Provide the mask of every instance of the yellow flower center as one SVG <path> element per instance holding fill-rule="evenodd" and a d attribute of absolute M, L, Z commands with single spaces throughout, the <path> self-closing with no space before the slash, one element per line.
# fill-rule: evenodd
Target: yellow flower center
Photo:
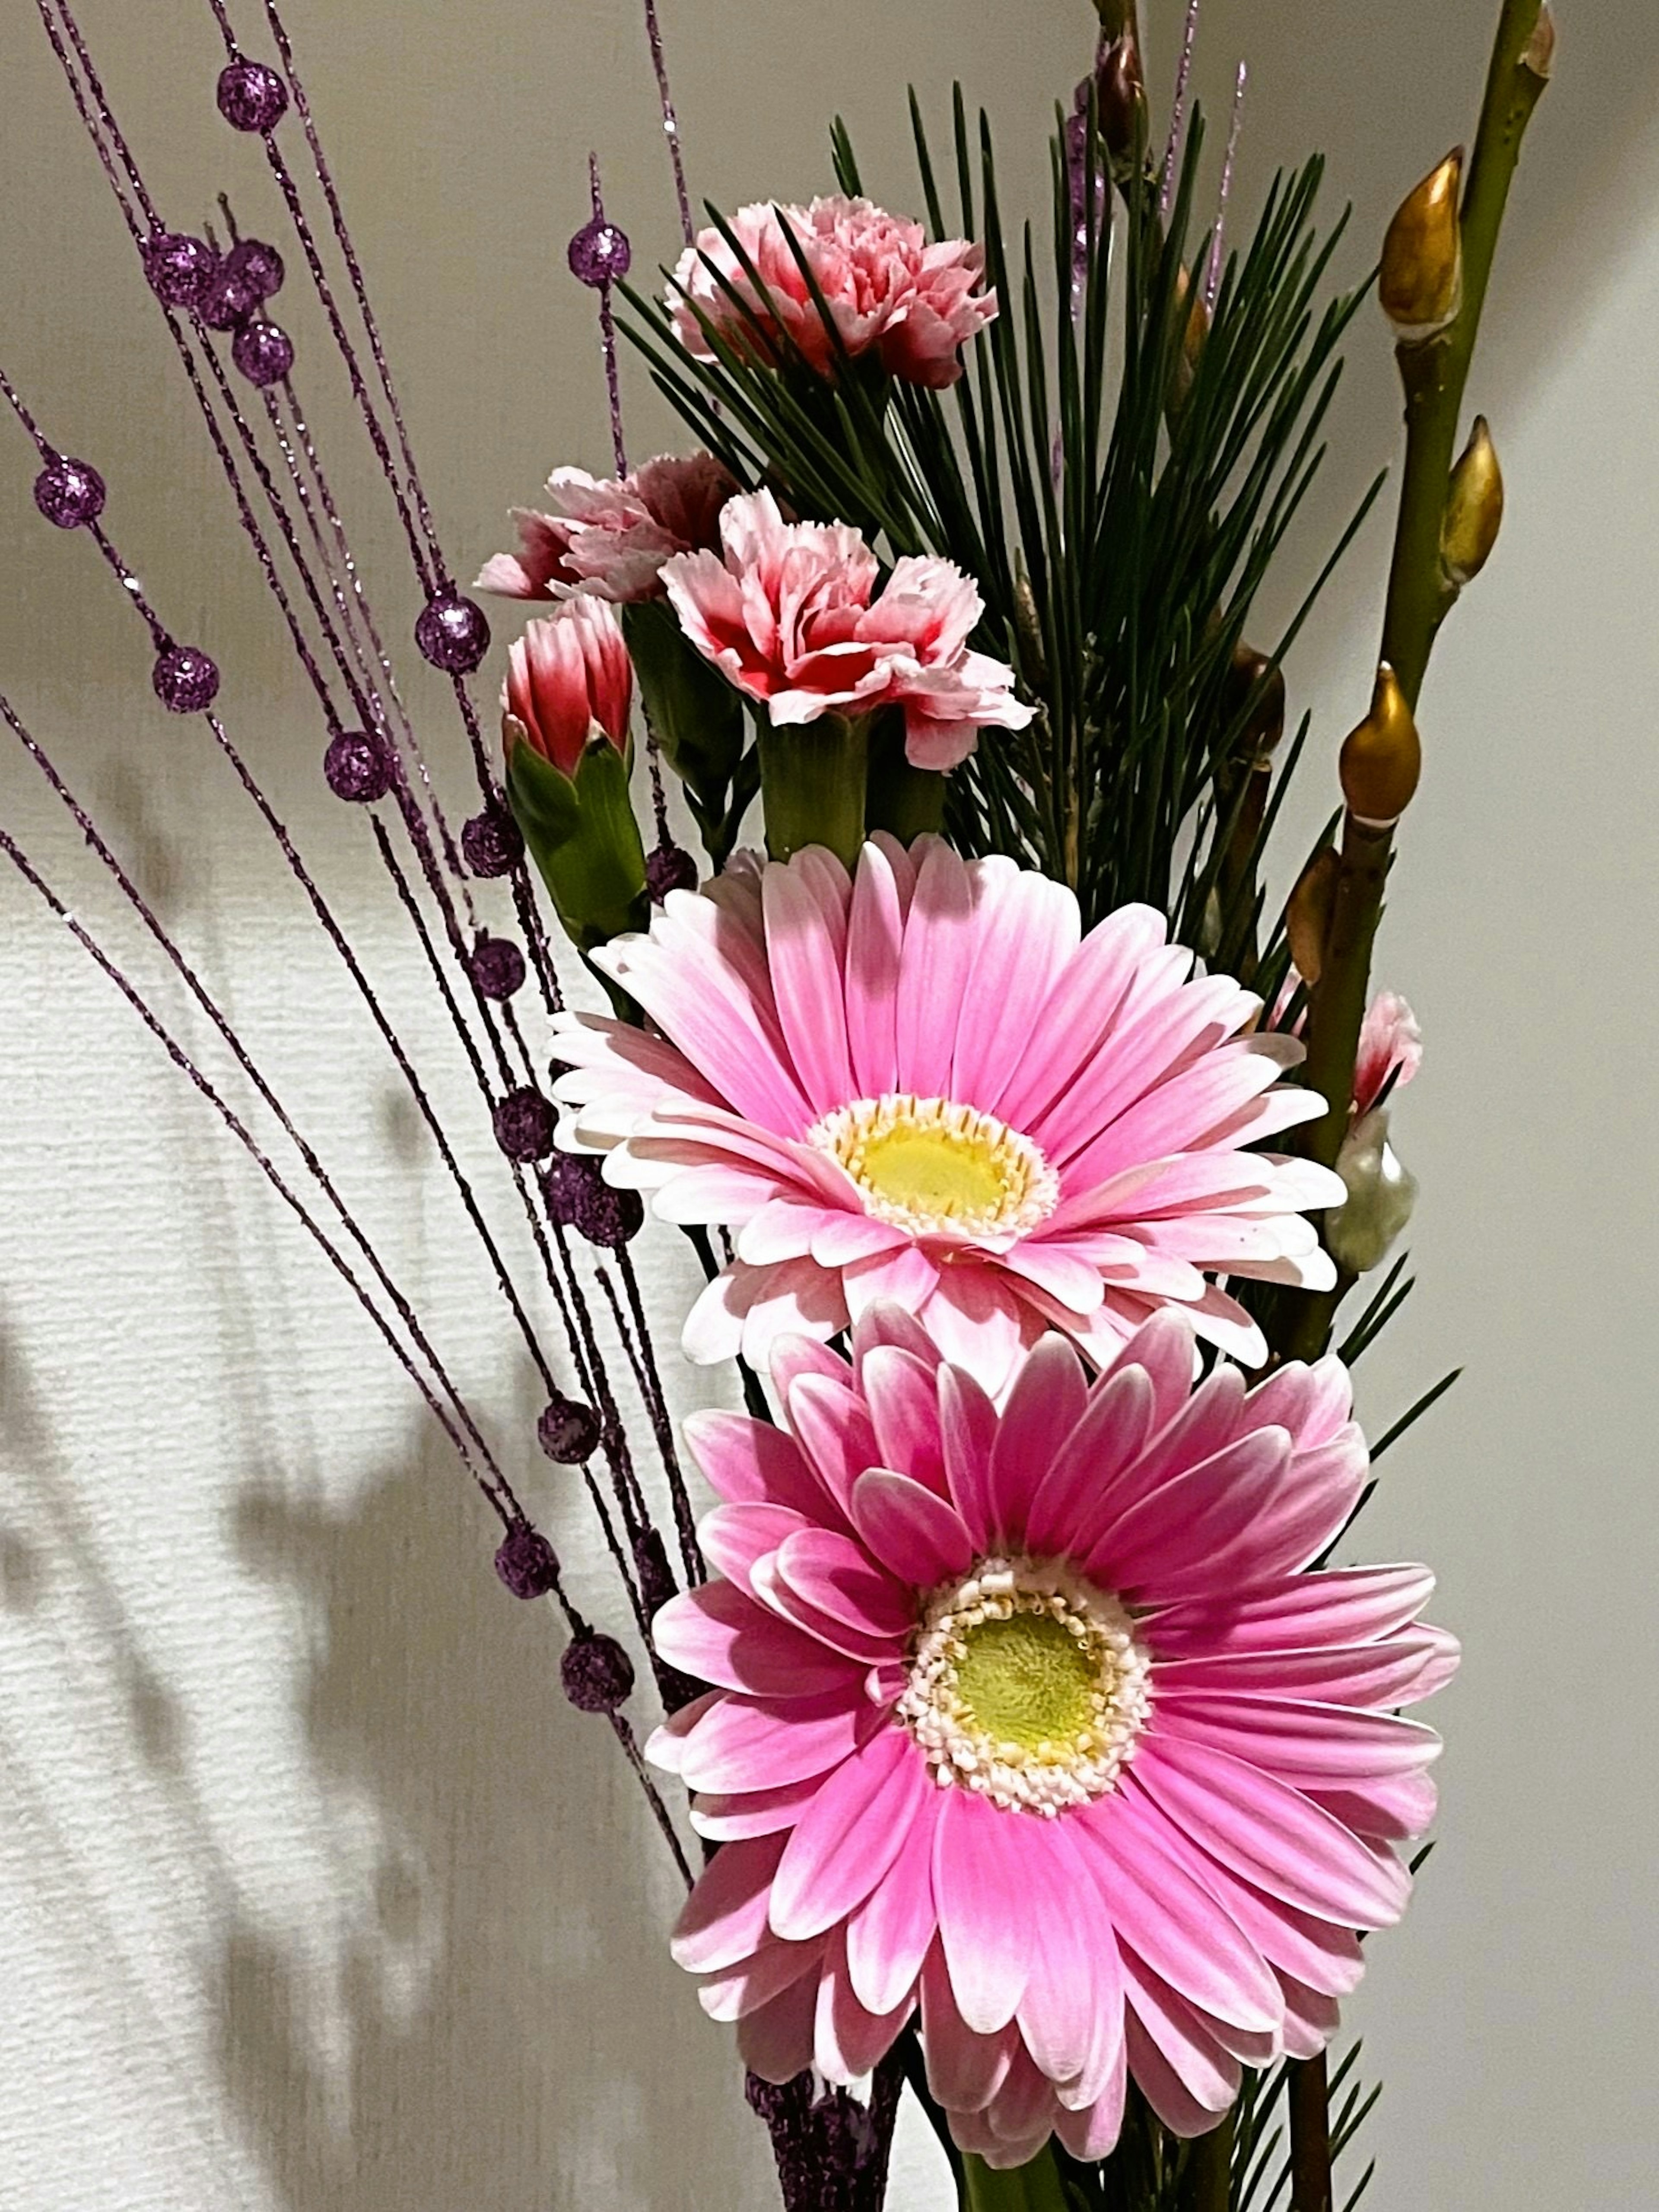
<path fill-rule="evenodd" d="M 1060 1196 L 1058 1181 L 1035 1143 L 991 1115 L 946 1099 L 891 1093 L 878 1099 L 860 1101 L 823 1117 L 807 1139 L 837 1160 L 859 1188 L 866 1212 L 918 1233 L 1018 1234 L 1030 1230 L 1053 1212 Z"/>
<path fill-rule="evenodd" d="M 1133 1753 L 1150 1712 L 1150 1660 L 1134 1636 L 1133 1620 L 1118 1600 L 1085 1583 L 1063 1563 L 1019 1557 L 983 1559 L 965 1580 L 933 1592 L 915 1638 L 908 1685 L 896 1714 L 915 1738 L 941 1786 L 969 1787 L 999 1807 L 1049 1817 L 1106 1793 Z"/>

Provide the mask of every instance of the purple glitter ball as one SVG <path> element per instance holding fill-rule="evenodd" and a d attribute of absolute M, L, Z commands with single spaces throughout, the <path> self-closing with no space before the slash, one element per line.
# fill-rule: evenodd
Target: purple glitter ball
<path fill-rule="evenodd" d="M 557 1587 L 560 1565 L 549 1540 L 528 1523 L 520 1520 L 511 1527 L 495 1554 L 495 1565 L 501 1581 L 515 1597 L 527 1601 L 544 1596 Z"/>
<path fill-rule="evenodd" d="M 652 902 L 661 906 L 671 890 L 696 890 L 699 880 L 696 861 L 690 854 L 676 846 L 658 846 L 648 856 L 646 866 L 647 885 Z"/>
<path fill-rule="evenodd" d="M 235 130 L 249 132 L 264 132 L 273 129 L 289 106 L 289 93 L 282 77 L 264 64 L 241 59 L 229 63 L 218 77 L 216 100 L 222 116 Z"/>
<path fill-rule="evenodd" d="M 527 1085 L 511 1091 L 494 1107 L 493 1127 L 499 1147 L 509 1159 L 526 1164 L 546 1158 L 553 1149 L 556 1116 L 550 1101 L 538 1091 Z"/>
<path fill-rule="evenodd" d="M 391 747 L 381 735 L 370 731 L 362 730 L 339 733 L 330 742 L 324 757 L 324 774 L 331 791 L 340 799 L 357 804 L 371 803 L 385 796 L 394 782 L 395 763 Z"/>
<path fill-rule="evenodd" d="M 581 1465 L 597 1449 L 601 1439 L 601 1427 L 597 1414 L 587 1405 L 557 1395 L 547 1406 L 538 1420 L 538 1438 L 543 1450 L 550 1460 L 563 1465 Z"/>
<path fill-rule="evenodd" d="M 156 295 L 169 307 L 195 307 L 219 269 L 220 258 L 214 247 L 204 240 L 190 234 L 168 233 L 155 234 L 143 248 L 146 276 Z"/>
<path fill-rule="evenodd" d="M 161 654 L 154 666 L 151 683 L 157 696 L 168 711 L 180 714 L 194 714 L 208 708 L 216 696 L 220 684 L 219 671 L 211 659 L 198 648 L 189 646 L 173 646 Z"/>
<path fill-rule="evenodd" d="M 47 464 L 36 477 L 33 487 L 34 502 L 43 516 L 59 528 L 70 529 L 90 523 L 100 515 L 106 502 L 106 483 L 98 471 L 82 460 L 60 456 Z"/>
<path fill-rule="evenodd" d="M 643 1225 L 644 1205 L 636 1191 L 617 1189 L 604 1181 L 600 1162 L 593 1157 L 561 1153 L 542 1171 L 542 1186 L 552 1218 L 562 1226 L 574 1227 L 587 1242 L 615 1251 L 630 1241 Z"/>
<path fill-rule="evenodd" d="M 294 343 L 279 325 L 260 316 L 246 322 L 237 332 L 233 345 L 233 358 L 238 369 L 258 386 L 268 386 L 288 375 L 295 358 Z"/>
<path fill-rule="evenodd" d="M 596 289 L 623 279 L 631 267 L 631 246 L 626 234 L 611 222 L 595 216 L 573 236 L 568 250 L 568 262 L 573 274 L 584 284 Z"/>
<path fill-rule="evenodd" d="M 464 823 L 461 836 L 462 851 L 467 865 L 475 877 L 493 878 L 508 876 L 521 862 L 525 851 L 522 836 L 510 812 L 501 805 L 491 805 Z"/>
<path fill-rule="evenodd" d="M 485 657 L 490 643 L 490 628 L 483 610 L 472 600 L 453 592 L 437 594 L 427 605 L 417 620 L 415 635 L 420 653 L 433 665 L 453 674 L 465 674 L 476 670 Z"/>
<path fill-rule="evenodd" d="M 568 1646 L 561 1660 L 561 1683 L 568 1699 L 578 1710 L 587 1714 L 607 1715 L 617 1710 L 631 1693 L 635 1682 L 635 1670 L 626 1651 L 614 1638 L 600 1632 L 592 1632 L 574 1638 Z"/>
<path fill-rule="evenodd" d="M 467 971 L 474 986 L 483 998 L 502 1002 L 513 997 L 523 985 L 526 973 L 526 959 L 519 946 L 510 939 L 484 934 L 481 936 L 467 957 Z"/>
<path fill-rule="evenodd" d="M 285 264 L 276 247 L 252 237 L 239 240 L 226 256 L 226 270 L 248 287 L 258 301 L 268 299 L 280 291 L 285 280 Z"/>
<path fill-rule="evenodd" d="M 222 333 L 237 329 L 260 307 L 262 295 L 228 263 L 220 268 L 202 295 L 196 311 L 209 329 Z"/>

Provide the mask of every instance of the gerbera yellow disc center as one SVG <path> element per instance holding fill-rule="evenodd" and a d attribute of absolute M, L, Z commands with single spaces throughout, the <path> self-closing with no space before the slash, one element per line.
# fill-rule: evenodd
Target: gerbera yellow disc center
<path fill-rule="evenodd" d="M 943 1231 L 1016 1234 L 1030 1230 L 1053 1211 L 1059 1196 L 1058 1181 L 1035 1143 L 994 1115 L 948 1099 L 891 1093 L 878 1099 L 860 1101 L 823 1117 L 807 1139 L 839 1162 L 860 1188 L 866 1211 L 918 1233 Z"/>
<path fill-rule="evenodd" d="M 1133 1750 L 1150 1711 L 1150 1663 L 1118 1599 L 1093 1588 L 1064 1563 L 1018 1557 L 983 1559 L 964 1581 L 934 1591 L 917 1632 L 907 1688 L 896 1711 L 926 1755 L 939 1785 L 970 1787 L 1001 1808 L 1051 1816 L 1107 1792 Z"/>

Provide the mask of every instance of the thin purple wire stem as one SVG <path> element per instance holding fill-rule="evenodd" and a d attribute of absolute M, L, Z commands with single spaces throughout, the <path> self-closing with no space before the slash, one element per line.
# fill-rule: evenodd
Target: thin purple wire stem
<path fill-rule="evenodd" d="M 1185 141 L 1190 78 L 1201 0 L 1188 0 L 1162 178 L 1159 204 L 1160 216 L 1167 216 L 1171 204 L 1176 166 Z"/>
<path fill-rule="evenodd" d="M 349 1211 L 311 1144 L 304 1138 L 230 1023 L 46 753 L 3 697 L 0 697 L 0 715 L 26 750 L 151 937 L 157 943 L 291 1142 L 389 1299 L 473 1443 L 509 1510 L 518 1511 L 518 1501 L 488 1443 L 427 1336 L 411 1304 L 391 1276 L 362 1227 Z"/>
<path fill-rule="evenodd" d="M 663 130 L 670 149 L 684 240 L 688 247 L 694 243 L 695 231 L 684 162 L 680 128 L 670 83 L 656 0 L 644 0 L 644 10 L 648 40 L 659 94 Z"/>
<path fill-rule="evenodd" d="M 688 1889 L 694 1886 L 694 1876 L 666 1808 L 655 1783 L 646 1766 L 631 1725 L 619 1711 L 609 1716 L 612 1728 L 643 1790 L 657 1822 L 665 1839 Z"/>
<path fill-rule="evenodd" d="M 623 427 L 612 286 L 607 279 L 597 286 L 602 356 L 605 375 L 615 465 L 618 479 L 627 477 L 628 466 Z M 591 151 L 588 159 L 592 213 L 595 225 L 603 225 L 606 219 L 597 152 Z"/>
<path fill-rule="evenodd" d="M 0 849 L 118 989 L 192 1085 L 212 1105 L 359 1300 L 453 1443 L 468 1473 L 507 1526 L 512 1525 L 513 1510 L 495 1488 L 473 1465 L 465 1440 L 348 1262 L 206 1075 L 187 1054 L 138 992 L 47 884 L 9 833 L 0 826 Z"/>
<path fill-rule="evenodd" d="M 137 578 L 128 568 L 99 521 L 95 520 L 84 526 L 123 590 L 147 626 L 158 652 L 166 652 L 173 643 L 172 636 L 146 598 Z"/>
<path fill-rule="evenodd" d="M 624 1247 L 617 1255 L 617 1270 L 622 1278 L 643 1368 L 641 1384 L 670 1491 L 682 1555 L 689 1583 L 696 1583 L 707 1578 L 707 1570 L 696 1534 L 695 1517 L 674 1440 L 672 1423 L 639 1281 L 629 1251 Z"/>
<path fill-rule="evenodd" d="M 1220 284 L 1226 216 L 1233 182 L 1248 76 L 1248 64 L 1241 59 L 1237 68 L 1226 149 L 1221 179 L 1217 220 L 1209 252 L 1205 294 L 1206 309 L 1213 312 Z"/>

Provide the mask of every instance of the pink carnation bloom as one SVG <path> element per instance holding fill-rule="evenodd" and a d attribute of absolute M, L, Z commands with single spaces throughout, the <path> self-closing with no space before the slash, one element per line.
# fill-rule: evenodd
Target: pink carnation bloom
<path fill-rule="evenodd" d="M 1357 1934 L 1397 1920 L 1410 1886 L 1394 1846 L 1430 1823 L 1436 1735 L 1394 1711 L 1438 1689 L 1455 1668 L 1455 1641 L 1416 1621 L 1433 1579 L 1415 1565 L 1304 1572 L 1346 1522 L 1369 1464 L 1340 1360 L 1285 1366 L 1253 1392 L 1227 1364 L 1194 1389 L 1193 1328 L 1174 1310 L 1152 1316 L 1091 1388 L 1071 1345 L 1048 1336 L 1025 1361 L 1003 1412 L 896 1306 L 860 1317 L 853 1364 L 802 1339 L 779 1348 L 771 1371 L 786 1429 L 718 1412 L 693 1416 L 687 1439 L 722 1504 L 702 1523 L 703 1547 L 723 1577 L 670 1602 L 653 1631 L 664 1659 L 716 1686 L 658 1732 L 649 1754 L 695 1791 L 693 1825 L 723 1846 L 697 1883 L 672 1940 L 713 2017 L 736 2021 L 745 2063 L 775 2082 L 812 2065 L 837 2084 L 868 2073 L 919 2008 L 929 2082 L 959 2144 L 1000 2168 L 1025 2163 L 1054 2132 L 1076 2157 L 1097 2160 L 1117 2139 L 1128 2076 L 1177 2136 L 1205 2132 L 1237 2095 L 1242 2069 L 1321 2051 L 1363 1968 Z"/>
<path fill-rule="evenodd" d="M 1296 1040 L 1244 1032 L 1260 1003 L 1224 975 L 1190 981 L 1191 953 L 1166 943 L 1164 918 L 1146 907 L 1124 908 L 1081 940 L 1078 902 L 1066 888 L 1000 857 L 966 863 L 936 837 L 905 848 L 883 836 L 865 846 L 855 881 L 822 848 L 670 897 L 646 934 L 619 937 L 592 957 L 647 1012 L 662 1035 L 586 1014 L 557 1019 L 562 1145 L 605 1152 L 608 1180 L 653 1191 L 659 1218 L 737 1228 L 737 1257 L 690 1312 L 684 1341 L 691 1358 L 764 1360 L 775 1336 L 799 1330 L 827 1340 L 875 1299 L 895 1298 L 920 1317 L 945 1352 L 1000 1392 L 1021 1346 L 1058 1328 L 1102 1364 L 1154 1308 L 1170 1300 L 1189 1307 L 1204 1334 L 1251 1364 L 1266 1358 L 1260 1331 L 1206 1271 L 1320 1288 L 1335 1277 L 1302 1209 L 1343 1202 L 1345 1186 L 1325 1168 L 1247 1148 L 1321 1112 L 1317 1096 L 1276 1079 L 1303 1056 Z"/>
<path fill-rule="evenodd" d="M 623 751 L 626 747 L 632 700 L 633 670 L 617 619 L 611 606 L 594 599 L 568 601 L 550 617 L 532 621 L 511 649 L 502 702 L 509 743 L 526 743 L 568 777 L 574 777 L 591 738 L 601 734 Z"/>
<path fill-rule="evenodd" d="M 984 609 L 972 580 L 945 560 L 910 557 L 899 561 L 878 598 L 877 559 L 858 532 L 844 524 L 786 523 L 769 490 L 730 500 L 720 517 L 724 558 L 711 551 L 682 555 L 663 567 L 662 580 L 690 643 L 748 696 L 765 702 L 774 726 L 803 725 L 831 712 L 858 716 L 895 704 L 905 711 L 907 757 L 917 767 L 945 771 L 971 753 L 981 727 L 1024 728 L 1034 712 L 1012 696 L 1013 673 L 1006 665 L 967 649 Z"/>
<path fill-rule="evenodd" d="M 888 213 L 866 200 L 831 196 L 805 206 L 758 204 L 740 209 L 729 227 L 759 281 L 758 287 L 719 230 L 704 230 L 678 264 L 667 299 L 680 342 L 697 359 L 712 356 L 699 315 L 738 352 L 753 351 L 758 331 L 769 348 L 792 347 L 822 376 L 833 373 L 839 349 L 852 359 L 875 349 L 888 373 L 902 380 L 934 388 L 948 387 L 962 375 L 961 349 L 999 313 L 995 295 L 981 289 L 984 258 L 980 248 L 961 239 L 929 246 L 921 225 Z M 791 246 L 793 237 L 834 325 L 832 338 Z"/>
<path fill-rule="evenodd" d="M 521 537 L 519 554 L 494 556 L 481 572 L 474 587 L 518 599 L 551 599 L 580 591 L 620 604 L 659 597 L 662 565 L 675 555 L 717 544 L 720 510 L 738 489 L 735 480 L 714 456 L 702 453 L 686 459 L 659 456 L 622 479 L 599 479 L 574 466 L 555 471 L 547 488 L 563 512 L 555 516 L 518 508 L 512 511 Z"/>

